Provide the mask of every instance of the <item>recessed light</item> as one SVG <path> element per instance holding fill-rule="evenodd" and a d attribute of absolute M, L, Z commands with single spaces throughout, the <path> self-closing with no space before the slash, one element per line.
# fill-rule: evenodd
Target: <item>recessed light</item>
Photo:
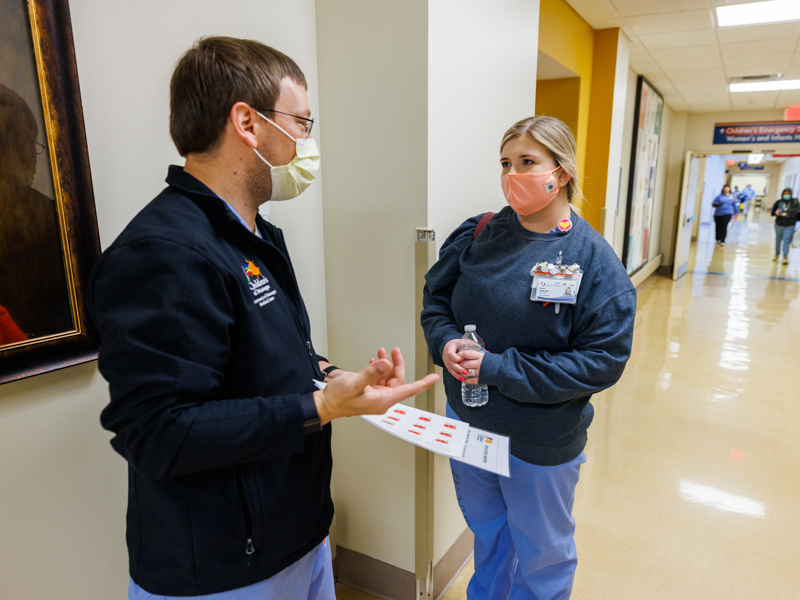
<path fill-rule="evenodd" d="M 718 23 L 720 27 L 742 26 L 800 20 L 800 3 L 796 0 L 767 0 L 767 1 L 716 7 Z"/>

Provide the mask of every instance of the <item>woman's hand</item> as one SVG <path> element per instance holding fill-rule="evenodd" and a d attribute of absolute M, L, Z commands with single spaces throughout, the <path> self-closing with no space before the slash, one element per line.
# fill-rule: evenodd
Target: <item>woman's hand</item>
<path fill-rule="evenodd" d="M 484 352 L 474 351 L 465 351 L 461 354 L 457 353 L 457 349 L 461 338 L 456 338 L 447 342 L 444 348 L 442 356 L 444 365 L 446 370 L 460 381 L 472 384 L 477 383 L 480 371 L 480 367 L 484 356 Z"/>

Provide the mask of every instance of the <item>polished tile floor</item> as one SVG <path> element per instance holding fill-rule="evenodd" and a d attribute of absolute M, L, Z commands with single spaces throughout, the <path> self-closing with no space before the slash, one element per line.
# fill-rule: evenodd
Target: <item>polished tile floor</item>
<path fill-rule="evenodd" d="M 752 214 L 749 221 L 732 223 L 725 248 L 715 246 L 712 227 L 702 226 L 698 242 L 692 245 L 689 273 L 676 282 L 663 277 L 652 277 L 640 287 L 633 354 L 624 376 L 616 386 L 592 399 L 596 412 L 575 501 L 579 562 L 573 598 L 583 600 L 673 600 L 800 599 L 800 249 L 791 250 L 789 266 L 773 262 L 773 220 L 766 214 Z M 444 599 L 461 600 L 473 567 L 469 564 Z M 343 588 L 341 598 L 372 598 Z"/>

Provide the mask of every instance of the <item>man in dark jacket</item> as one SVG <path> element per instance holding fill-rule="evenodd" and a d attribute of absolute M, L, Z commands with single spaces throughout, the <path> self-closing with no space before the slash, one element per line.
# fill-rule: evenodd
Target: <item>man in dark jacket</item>
<path fill-rule="evenodd" d="M 103 426 L 115 433 L 112 445 L 129 463 L 127 534 L 130 563 L 129 598 L 212 597 L 216 600 L 260 598 L 334 598 L 327 534 L 333 513 L 329 484 L 331 475 L 330 420 L 344 416 L 378 413 L 434 384 L 435 374 L 411 384 L 403 384 L 404 364 L 397 348 L 389 361 L 384 351 L 360 373 L 341 372 L 313 350 L 309 321 L 281 231 L 257 215 L 264 201 L 294 198 L 312 181 L 318 165 L 304 76 L 292 59 L 258 42 L 228 38 L 205 38 L 188 51 L 177 64 L 170 85 L 170 132 L 186 167 L 170 167 L 166 189 L 147 205 L 100 258 L 89 279 L 89 304 L 102 340 L 98 367 L 110 385 L 111 401 L 101 416 Z M 328 382 L 326 389 L 317 391 L 313 380 Z"/>

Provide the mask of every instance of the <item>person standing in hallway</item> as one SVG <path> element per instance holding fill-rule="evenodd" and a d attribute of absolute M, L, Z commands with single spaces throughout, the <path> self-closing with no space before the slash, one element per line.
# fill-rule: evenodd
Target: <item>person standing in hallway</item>
<path fill-rule="evenodd" d="M 724 246 L 727 234 L 727 228 L 733 216 L 738 213 L 738 208 L 736 199 L 732 196 L 730 186 L 726 184 L 722 187 L 722 192 L 716 196 L 711 205 L 716 209 L 714 215 L 716 230 L 716 241 L 719 246 Z"/>
<path fill-rule="evenodd" d="M 794 197 L 791 188 L 786 188 L 783 191 L 780 199 L 773 205 L 771 213 L 776 218 L 775 223 L 775 253 L 772 261 L 778 261 L 781 253 L 781 248 L 783 251 L 783 265 L 788 264 L 788 256 L 790 248 L 791 239 L 795 229 L 795 225 L 800 219 L 800 200 Z"/>
<path fill-rule="evenodd" d="M 756 197 L 756 193 L 752 188 L 751 184 L 747 184 L 744 189 L 741 193 L 742 203 L 742 213 L 745 217 L 748 213 L 749 207 L 752 201 Z"/>
<path fill-rule="evenodd" d="M 257 214 L 260 204 L 296 198 L 314 179 L 319 163 L 304 74 L 291 58 L 257 41 L 211 36 L 200 40 L 179 59 L 170 82 L 170 134 L 186 166 L 170 166 L 165 190 L 143 208 L 95 264 L 88 282 L 89 307 L 101 336 L 98 369 L 109 382 L 111 400 L 100 416 L 102 425 L 115 434 L 110 444 L 128 463 L 127 539 L 130 565 L 128 600 L 189 598 L 223 600 L 267 598 L 334 600 L 335 593 L 328 533 L 334 510 L 330 488 L 332 465 L 330 420 L 361 414 L 382 414 L 392 405 L 431 386 L 437 375 L 404 385 L 404 363 L 397 348 L 389 361 L 384 350 L 359 373 L 342 371 L 314 351 L 309 320 L 282 231 Z M 329 384 L 319 391 L 314 380 Z"/>
<path fill-rule="evenodd" d="M 468 586 L 468 599 L 530 598 L 569 598 L 577 564 L 572 507 L 593 410 L 591 395 L 616 384 L 630 355 L 636 306 L 636 291 L 623 266 L 605 239 L 573 210 L 570 202 L 582 196 L 576 180 L 576 146 L 572 132 L 561 120 L 538 115 L 518 122 L 505 133 L 500 146 L 501 186 L 509 205 L 487 222 L 481 214 L 467 220 L 450 235 L 441 248 L 439 259 L 426 275 L 421 322 L 434 363 L 443 367 L 448 415 L 482 429 L 510 437 L 510 479 L 451 460 L 451 468 L 461 510 L 475 537 L 475 573 Z M 532 296 L 532 266 L 561 272 L 579 286 L 557 304 Z M 483 407 L 468 407 L 461 401 L 461 382 L 488 384 L 489 400 Z M 456 352 L 466 324 L 475 324 L 486 345 L 486 352 Z"/>

